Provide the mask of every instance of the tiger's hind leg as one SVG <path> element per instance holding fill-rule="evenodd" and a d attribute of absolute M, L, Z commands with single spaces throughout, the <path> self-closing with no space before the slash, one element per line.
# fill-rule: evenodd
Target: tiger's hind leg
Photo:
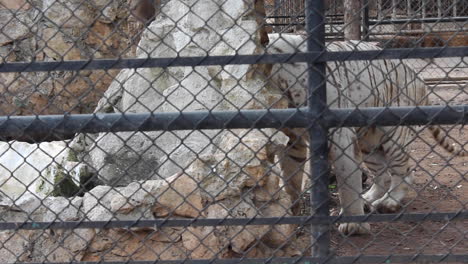
<path fill-rule="evenodd" d="M 402 201 L 406 196 L 413 182 L 413 167 L 410 163 L 408 154 L 404 149 L 402 145 L 390 141 L 383 146 L 386 151 L 386 158 L 391 176 L 391 184 L 387 192 L 381 198 L 374 201 L 371 205 L 378 211 L 384 213 L 392 213 L 398 211 L 402 206 Z"/>
<path fill-rule="evenodd" d="M 284 152 L 279 158 L 279 160 L 282 172 L 282 178 L 285 190 L 290 197 L 293 203 L 291 209 L 293 215 L 299 215 L 301 206 L 300 200 L 300 196 L 302 192 L 302 185 L 304 170 L 304 165 L 307 159 L 307 144 L 304 137 L 307 135 L 303 129 L 284 129 L 283 132 L 289 137 L 289 141 L 287 147 Z"/>
<path fill-rule="evenodd" d="M 391 184 L 389 191 L 385 193 L 383 197 L 377 200 L 372 203 L 372 207 L 378 211 L 382 213 L 393 213 L 399 210 L 402 206 L 402 201 L 406 196 L 413 182 L 413 173 L 411 167 L 407 166 L 409 167 L 392 169 Z"/>
<path fill-rule="evenodd" d="M 371 153 L 364 155 L 363 159 L 367 167 L 371 172 L 374 177 L 372 187 L 364 193 L 363 197 L 366 203 L 366 207 L 371 211 L 375 210 L 372 205 L 372 203 L 382 197 L 387 191 L 391 180 L 390 176 L 387 171 L 388 166 L 386 163 L 385 153 L 384 153 L 382 148 L 373 150 Z"/>
<path fill-rule="evenodd" d="M 333 142 L 331 143 L 330 150 L 336 173 L 341 210 L 341 215 L 364 215 L 364 201 L 361 197 L 362 189 L 362 172 L 359 166 L 360 162 L 360 152 L 353 129 L 346 128 L 342 128 L 336 130 L 333 134 Z M 366 234 L 370 232 L 370 227 L 369 223 L 343 223 L 339 225 L 339 231 L 345 234 Z"/>

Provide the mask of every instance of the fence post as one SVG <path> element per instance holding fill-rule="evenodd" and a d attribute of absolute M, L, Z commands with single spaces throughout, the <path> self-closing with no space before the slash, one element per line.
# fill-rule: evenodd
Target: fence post
<path fill-rule="evenodd" d="M 452 10 L 453 14 L 452 14 L 455 18 L 457 15 L 457 6 L 458 2 L 457 0 L 453 0 L 453 4 L 452 2 L 453 8 L 453 12 Z"/>
<path fill-rule="evenodd" d="M 383 5 L 382 0 L 377 0 L 377 20 L 383 20 L 384 18 Z"/>
<path fill-rule="evenodd" d="M 281 0 L 274 0 L 274 2 L 273 6 L 274 12 L 273 12 L 275 17 L 274 19 L 274 23 L 278 24 L 282 22 L 280 18 L 277 17 L 282 14 L 280 12 Z M 279 32 L 281 31 L 281 27 L 279 26 L 275 26 L 274 28 L 274 32 Z"/>
<path fill-rule="evenodd" d="M 360 40 L 361 34 L 361 0 L 344 0 L 344 36 L 345 40 Z"/>
<path fill-rule="evenodd" d="M 314 216 L 329 216 L 329 201 L 328 184 L 329 180 L 328 151 L 328 128 L 323 125 L 323 113 L 328 108 L 326 97 L 326 66 L 324 62 L 313 62 L 308 64 L 308 104 L 309 116 L 314 120 L 308 130 L 310 143 L 309 147 L 311 161 L 310 172 L 311 181 L 312 185 L 311 190 L 311 211 Z M 324 0 L 306 0 L 306 14 L 307 45 L 308 51 L 320 52 L 325 50 L 325 23 Z M 312 243 L 312 256 L 323 258 L 327 257 L 329 252 L 330 237 L 328 224 L 311 225 Z"/>
<path fill-rule="evenodd" d="M 362 27 L 362 35 L 361 39 L 362 39 L 365 41 L 369 41 L 369 0 L 363 0 L 363 6 Z"/>
<path fill-rule="evenodd" d="M 437 0 L 437 17 L 440 18 L 442 17 L 442 12 L 443 14 L 442 9 L 442 2 L 441 0 Z"/>

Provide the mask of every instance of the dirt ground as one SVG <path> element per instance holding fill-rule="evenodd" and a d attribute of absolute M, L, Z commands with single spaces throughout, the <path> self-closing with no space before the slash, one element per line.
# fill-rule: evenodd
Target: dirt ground
<path fill-rule="evenodd" d="M 334 227 L 331 239 L 332 250 L 339 256 L 349 256 L 363 254 L 367 255 L 420 254 L 468 254 L 468 220 L 452 221 L 397 222 L 391 223 L 371 223 L 373 235 L 347 237 L 339 234 Z M 403 212 L 410 213 L 445 212 L 457 212 L 468 209 L 468 159 L 464 157 L 453 157 L 437 145 L 427 130 L 423 130 L 418 139 L 410 145 L 412 159 L 416 164 L 414 188 L 405 200 Z M 452 104 L 468 104 L 468 96 L 460 86 L 434 88 L 431 97 L 431 104 L 439 104 L 444 100 L 450 100 Z M 468 143 L 468 129 L 460 126 L 444 126 L 454 140 L 464 144 Z M 297 249 L 303 253 L 310 244 L 310 234 L 305 230 L 298 238 Z"/>

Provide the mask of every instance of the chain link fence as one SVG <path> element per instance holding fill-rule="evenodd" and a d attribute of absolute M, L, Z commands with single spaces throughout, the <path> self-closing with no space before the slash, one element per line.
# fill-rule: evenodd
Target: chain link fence
<path fill-rule="evenodd" d="M 468 189 L 466 144 L 468 56 L 466 1 L 431 1 L 431 8 L 419 8 L 430 1 L 370 1 L 354 6 L 353 1 L 169 0 L 0 0 L 0 263 L 12 263 L 386 263 L 468 262 Z M 406 17 L 379 15 L 375 10 L 391 10 Z M 294 11 L 294 20 L 281 10 L 280 3 Z M 348 40 L 330 38 L 333 29 Z M 333 24 L 333 14 L 342 14 L 342 22 Z M 451 29 L 441 34 L 440 27 L 449 23 Z M 419 29 L 410 27 L 413 22 L 423 26 Z M 374 34 L 378 26 L 385 34 Z M 439 13 L 430 11 L 435 4 Z"/>

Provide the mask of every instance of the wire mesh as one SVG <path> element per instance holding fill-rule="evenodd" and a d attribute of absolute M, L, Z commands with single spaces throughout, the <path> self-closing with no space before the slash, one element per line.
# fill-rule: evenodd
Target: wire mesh
<path fill-rule="evenodd" d="M 364 1 L 306 0 L 14 0 L 0 0 L 0 263 L 336 263 L 468 262 L 466 137 L 468 65 L 467 2 L 462 0 L 368 0 Z"/>

